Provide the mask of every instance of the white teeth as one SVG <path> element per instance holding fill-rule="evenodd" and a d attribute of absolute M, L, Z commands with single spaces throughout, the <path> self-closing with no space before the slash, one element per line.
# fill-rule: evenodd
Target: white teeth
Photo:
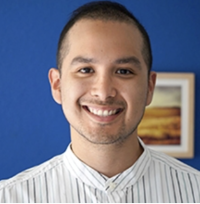
<path fill-rule="evenodd" d="M 92 110 L 90 111 L 96 115 L 98 114 L 98 111 L 94 109 L 90 109 Z"/>
<path fill-rule="evenodd" d="M 115 114 L 117 110 L 116 109 L 114 110 L 109 111 L 109 115 L 111 115 Z"/>
<path fill-rule="evenodd" d="M 103 115 L 103 111 L 102 110 L 98 110 L 97 115 L 102 116 Z"/>
<path fill-rule="evenodd" d="M 108 116 L 108 110 L 104 110 L 103 112 L 103 116 Z"/>
<path fill-rule="evenodd" d="M 88 107 L 89 111 L 95 115 L 106 117 L 107 116 L 114 115 L 117 111 L 117 109 L 108 111 L 109 110 L 98 110 Z"/>

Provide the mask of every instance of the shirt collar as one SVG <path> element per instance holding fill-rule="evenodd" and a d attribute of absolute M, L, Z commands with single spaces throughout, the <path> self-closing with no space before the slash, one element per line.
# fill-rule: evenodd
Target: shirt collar
<path fill-rule="evenodd" d="M 69 145 L 65 153 L 64 158 L 64 162 L 66 165 L 71 174 L 76 178 L 80 180 L 84 183 L 94 188 L 97 188 L 104 191 L 114 191 L 122 190 L 132 185 L 133 185 L 143 176 L 150 165 L 151 161 L 151 157 L 149 149 L 145 146 L 143 142 L 138 138 L 140 143 L 144 150 L 142 154 L 138 159 L 133 165 L 123 172 L 110 178 L 107 177 L 101 174 L 84 163 L 77 158 L 72 151 Z"/>

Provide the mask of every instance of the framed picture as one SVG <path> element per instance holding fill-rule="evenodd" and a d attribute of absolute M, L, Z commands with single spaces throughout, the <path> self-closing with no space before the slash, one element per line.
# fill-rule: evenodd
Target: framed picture
<path fill-rule="evenodd" d="M 141 123 L 138 128 L 138 134 L 145 144 L 154 149 L 158 151 L 161 151 L 171 156 L 179 158 L 192 158 L 194 153 L 193 147 L 194 137 L 194 73 L 157 73 L 157 80 L 154 94 L 153 99 L 151 104 L 146 108 L 144 116 Z"/>

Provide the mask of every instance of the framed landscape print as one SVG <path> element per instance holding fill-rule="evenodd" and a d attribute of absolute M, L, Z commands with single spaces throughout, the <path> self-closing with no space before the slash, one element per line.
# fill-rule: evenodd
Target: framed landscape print
<path fill-rule="evenodd" d="M 194 73 L 157 73 L 157 80 L 153 99 L 151 104 L 146 108 L 144 116 L 140 125 L 138 129 L 138 134 L 145 144 L 154 149 L 168 154 L 175 157 L 180 158 L 192 158 L 194 153 L 193 149 L 194 127 Z"/>

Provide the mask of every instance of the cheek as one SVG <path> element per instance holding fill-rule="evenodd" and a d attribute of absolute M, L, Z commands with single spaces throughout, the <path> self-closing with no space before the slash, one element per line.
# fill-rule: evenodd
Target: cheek
<path fill-rule="evenodd" d="M 134 113 L 138 112 L 138 113 L 142 112 L 146 105 L 147 95 L 147 83 L 139 83 L 132 85 L 127 89 L 122 91 L 123 95 L 122 95 L 125 100 L 126 100 L 128 108 L 132 114 L 134 111 Z"/>
<path fill-rule="evenodd" d="M 68 80 L 68 83 L 64 83 L 61 85 L 61 89 L 62 105 L 64 106 L 68 105 L 72 107 L 73 106 L 77 103 L 81 96 L 84 95 L 85 91 L 86 91 L 85 88 L 84 84 L 73 80 Z"/>
<path fill-rule="evenodd" d="M 81 85 L 80 85 L 77 83 L 71 82 L 73 81 L 68 81 L 68 83 L 63 83 L 61 87 L 61 91 L 62 107 L 64 114 L 69 123 L 71 123 L 75 120 L 76 120 L 77 115 L 80 115 L 80 110 L 78 101 L 81 96 L 83 91 L 82 92 L 83 86 L 81 89 Z"/>

